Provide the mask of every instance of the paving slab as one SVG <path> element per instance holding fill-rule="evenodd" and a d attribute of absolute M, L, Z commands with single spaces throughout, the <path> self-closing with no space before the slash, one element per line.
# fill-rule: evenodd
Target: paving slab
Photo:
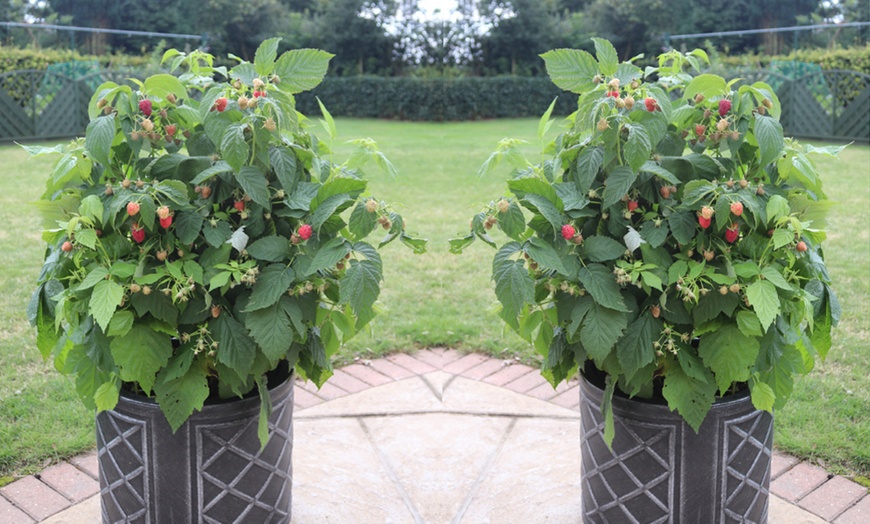
<path fill-rule="evenodd" d="M 768 524 L 824 524 L 828 522 L 809 512 L 794 505 L 788 501 L 773 494 L 771 494 L 769 501 L 769 519 Z"/>
<path fill-rule="evenodd" d="M 444 392 L 443 410 L 450 412 L 458 412 L 479 414 L 515 416 L 527 417 L 531 416 L 565 418 L 574 418 L 579 419 L 579 411 L 547 402 L 513 391 L 476 380 L 471 380 L 458 375 Z"/>
<path fill-rule="evenodd" d="M 100 522 L 100 498 L 98 494 L 88 498 L 72 507 L 54 515 L 43 521 L 42 524 L 94 524 Z"/>
<path fill-rule="evenodd" d="M 371 388 L 356 394 L 343 397 L 311 407 L 294 414 L 294 418 L 301 419 L 320 417 L 375 415 L 381 415 L 395 413 L 413 413 L 438 411 L 442 409 L 441 402 L 435 395 L 427 384 L 418 375 L 410 378 Z"/>
<path fill-rule="evenodd" d="M 473 417 L 437 413 L 433 414 L 368 419 L 364 421 L 379 449 L 413 503 L 424 523 L 446 523 L 453 522 L 464 501 L 473 490 L 479 478 L 511 425 L 511 419 L 498 417 Z"/>

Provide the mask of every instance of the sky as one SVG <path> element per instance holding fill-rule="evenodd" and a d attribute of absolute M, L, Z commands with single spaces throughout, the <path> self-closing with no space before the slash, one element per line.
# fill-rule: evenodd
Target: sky
<path fill-rule="evenodd" d="M 448 14 L 450 10 L 456 7 L 456 0 L 419 0 L 419 6 L 430 15 L 433 14 L 436 9 L 440 9 L 442 11 L 442 15 Z"/>

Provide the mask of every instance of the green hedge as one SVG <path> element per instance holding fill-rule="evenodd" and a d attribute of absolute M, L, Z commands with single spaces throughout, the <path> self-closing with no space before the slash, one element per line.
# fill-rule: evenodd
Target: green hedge
<path fill-rule="evenodd" d="M 853 71 L 870 74 L 870 44 L 860 47 L 830 50 L 824 49 L 799 50 L 787 55 L 754 55 L 718 56 L 718 60 L 724 68 L 757 69 L 768 69 L 772 61 L 797 61 L 818 64 L 824 70 L 842 70 Z"/>
<path fill-rule="evenodd" d="M 34 49 L 5 46 L 0 46 L 0 74 L 12 71 L 31 70 L 45 70 L 51 64 L 75 61 L 97 61 L 101 68 L 133 67 L 144 66 L 150 63 L 152 57 L 146 56 L 114 55 L 91 56 L 87 55 L 82 55 L 75 51 L 58 49 Z"/>
<path fill-rule="evenodd" d="M 326 78 L 313 92 L 298 95 L 297 108 L 305 114 L 316 115 L 320 113 L 315 97 L 320 97 L 333 115 L 363 118 L 378 118 L 423 121 L 455 121 L 481 119 L 540 116 L 557 96 L 558 100 L 554 113 L 560 115 L 570 114 L 576 107 L 576 95 L 560 90 L 547 78 L 503 77 L 440 79 L 401 78 L 363 77 Z"/>

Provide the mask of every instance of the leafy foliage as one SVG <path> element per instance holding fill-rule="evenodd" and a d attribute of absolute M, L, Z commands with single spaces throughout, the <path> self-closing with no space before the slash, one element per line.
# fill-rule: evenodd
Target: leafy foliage
<path fill-rule="evenodd" d="M 372 320 L 383 274 L 381 259 L 374 247 L 363 240 L 379 225 L 420 253 L 426 242 L 406 235 L 402 217 L 367 192 L 363 168 L 369 162 L 394 169 L 370 139 L 346 162 L 334 163 L 328 145 L 306 130 L 306 119 L 296 111 L 293 93 L 314 86 L 325 73 L 331 54 L 311 49 L 287 51 L 278 57 L 276 38 L 263 43 L 253 64 L 242 62 L 230 70 L 214 66 L 211 55 L 167 50 L 163 60 L 181 75 L 155 75 L 138 84 L 138 90 L 108 82 L 98 88 L 90 105 L 91 123 L 84 138 L 64 148 L 27 148 L 33 155 L 60 154 L 40 204 L 47 226 L 42 236 L 49 245 L 30 313 L 43 355 L 54 358 L 58 368 L 77 375 L 78 392 L 87 404 L 111 410 L 123 383 L 148 395 L 153 393 L 174 430 L 195 410 L 201 409 L 212 385 L 215 394 L 243 396 L 265 386 L 265 374 L 284 360 L 320 386 L 331 374 L 329 355 Z"/>
<path fill-rule="evenodd" d="M 603 40 L 595 40 L 596 57 L 579 51 L 555 50 L 542 55 L 557 84 L 579 94 L 578 110 L 565 121 L 567 130 L 544 147 L 543 162 L 534 165 L 517 152 L 510 160 L 513 170 L 508 193 L 474 216 L 470 235 L 451 241 L 451 251 L 459 252 L 477 237 L 498 248 L 486 230 L 498 226 L 510 237 L 493 259 L 493 274 L 504 321 L 546 356 L 545 375 L 555 383 L 565 378 L 565 347 L 576 348 L 570 367 L 583 366 L 588 359 L 628 396 L 660 394 L 697 431 L 718 394 L 724 395 L 746 382 L 758 409 L 781 407 L 791 393 L 794 376 L 808 372 L 815 358 L 826 356 L 840 309 L 823 259 L 824 215 L 829 206 L 811 158 L 814 154 L 836 155 L 840 148 L 813 148 L 783 137 L 777 118 L 783 109 L 771 88 L 762 82 L 738 88 L 713 74 L 693 75 L 707 59 L 704 52 L 662 54 L 656 66 L 641 70 L 630 63 L 616 64 L 613 49 Z M 526 209 L 525 230 L 508 212 L 516 201 Z M 506 138 L 486 164 L 507 155 Z"/>

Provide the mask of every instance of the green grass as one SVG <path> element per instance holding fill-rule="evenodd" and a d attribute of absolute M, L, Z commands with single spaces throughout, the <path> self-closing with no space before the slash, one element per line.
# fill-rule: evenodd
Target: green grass
<path fill-rule="evenodd" d="M 494 312 L 495 298 L 489 277 L 492 248 L 478 242 L 460 256 L 448 254 L 447 239 L 468 230 L 468 219 L 482 205 L 503 192 L 506 170 L 479 181 L 475 172 L 501 138 L 508 136 L 529 140 L 528 152 L 537 151 L 535 120 L 505 120 L 451 124 L 394 122 L 340 119 L 336 159 L 341 161 L 350 149 L 343 141 L 365 135 L 376 140 L 401 173 L 398 181 L 373 170 L 370 187 L 375 196 L 396 203 L 408 223 L 408 232 L 430 239 L 429 253 L 417 256 L 396 243 L 383 249 L 386 274 L 380 303 L 383 310 L 368 333 L 355 338 L 336 358 L 343 363 L 357 357 L 372 358 L 391 351 L 423 347 L 442 346 L 534 361 L 537 356 L 517 336 L 505 331 Z M 831 198 L 841 203 L 832 212 L 827 253 L 829 267 L 845 311 L 828 360 L 797 384 L 793 401 L 777 414 L 775 443 L 779 449 L 815 460 L 840 474 L 870 476 L 870 389 L 866 382 L 870 365 L 870 278 L 870 215 L 861 211 L 870 207 L 870 146 L 851 146 L 838 159 L 819 162 Z M 24 203 L 38 198 L 50 165 L 47 160 L 29 160 L 17 146 L 0 146 L 0 200 L 0 224 L 0 263 L 4 269 L 0 321 L 0 477 L 36 471 L 46 463 L 94 445 L 92 416 L 74 399 L 72 384 L 40 360 L 24 310 L 43 255 L 36 210 Z"/>

